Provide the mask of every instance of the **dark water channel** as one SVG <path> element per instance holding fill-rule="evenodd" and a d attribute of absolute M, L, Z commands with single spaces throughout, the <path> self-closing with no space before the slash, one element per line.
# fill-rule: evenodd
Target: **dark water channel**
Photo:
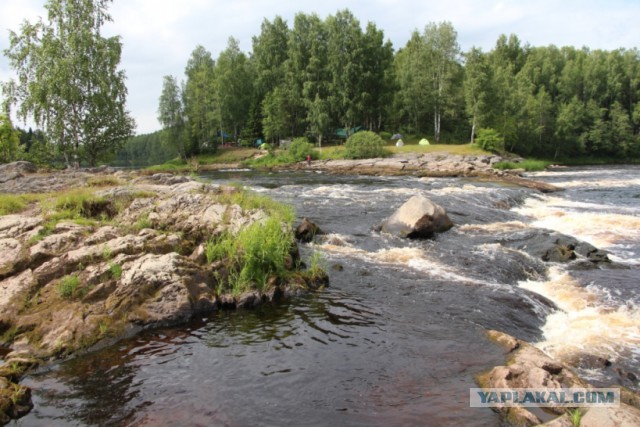
<path fill-rule="evenodd" d="M 33 388 L 35 409 L 16 425 L 227 425 L 231 426 L 282 425 L 452 425 L 499 426 L 499 417 L 490 410 L 469 408 L 469 387 L 475 387 L 473 375 L 504 362 L 501 349 L 487 341 L 482 331 L 495 328 L 535 343 L 560 359 L 581 350 L 596 354 L 602 351 L 629 371 L 637 372 L 640 365 L 639 295 L 640 236 L 634 228 L 640 216 L 640 169 L 625 167 L 614 174 L 594 168 L 541 174 L 538 178 L 566 186 L 568 191 L 545 197 L 524 189 L 458 179 L 332 177 L 314 173 L 261 174 L 241 171 L 222 172 L 206 176 L 217 182 L 239 182 L 296 207 L 299 217 L 308 216 L 329 233 L 323 242 L 302 247 L 303 257 L 320 250 L 326 260 L 332 285 L 326 290 L 258 309 L 216 313 L 184 327 L 150 331 L 102 351 L 60 364 L 26 378 L 25 384 Z M 534 234 L 543 229 L 553 229 L 605 246 L 626 269 L 610 274 L 597 270 L 570 272 L 565 267 L 547 264 L 504 243 Z M 447 209 L 457 227 L 431 241 L 404 241 L 372 230 L 413 194 L 422 191 Z M 569 327 L 582 338 L 574 343 L 556 339 Z M 579 304 L 586 292 L 594 295 L 589 306 Z M 613 380 L 605 373 L 591 372 L 594 379 Z M 558 293 L 559 288 L 575 290 L 574 294 Z M 616 343 L 607 341 L 612 333 Z"/>

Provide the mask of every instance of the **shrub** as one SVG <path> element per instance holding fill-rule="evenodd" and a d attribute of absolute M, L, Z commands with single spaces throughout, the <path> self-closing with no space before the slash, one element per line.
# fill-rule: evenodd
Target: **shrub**
<path fill-rule="evenodd" d="M 313 159 L 317 159 L 317 154 L 314 149 L 314 146 L 310 143 L 306 137 L 301 137 L 293 139 L 288 150 L 290 155 L 294 161 L 301 161 L 305 160 L 309 154 Z"/>
<path fill-rule="evenodd" d="M 386 153 L 384 149 L 385 143 L 381 137 L 373 132 L 369 131 L 362 131 L 350 136 L 345 145 L 345 158 L 350 159 L 359 159 L 381 157 Z"/>
<path fill-rule="evenodd" d="M 487 151 L 491 151 L 495 152 L 504 150 L 504 138 L 496 130 L 489 128 L 480 129 L 476 137 L 475 142 L 478 146 Z"/>
<path fill-rule="evenodd" d="M 383 131 L 382 130 L 379 134 L 382 139 L 386 141 L 390 140 L 393 135 L 389 132 Z"/>

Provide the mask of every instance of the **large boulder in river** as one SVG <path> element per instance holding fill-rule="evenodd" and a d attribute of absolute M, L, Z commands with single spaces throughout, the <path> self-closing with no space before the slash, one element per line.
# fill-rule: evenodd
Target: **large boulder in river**
<path fill-rule="evenodd" d="M 414 238 L 427 238 L 432 237 L 434 233 L 448 231 L 453 225 L 444 208 L 438 205 L 423 195 L 417 195 L 412 197 L 396 211 L 393 215 L 383 222 L 381 227 L 381 231 L 401 237 Z"/>

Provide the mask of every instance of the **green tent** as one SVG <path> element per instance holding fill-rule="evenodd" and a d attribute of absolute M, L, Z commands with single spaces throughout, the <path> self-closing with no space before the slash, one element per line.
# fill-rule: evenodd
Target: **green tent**
<path fill-rule="evenodd" d="M 423 146 L 427 146 L 430 145 L 429 141 L 425 138 L 423 138 L 423 139 L 419 141 L 419 145 Z"/>

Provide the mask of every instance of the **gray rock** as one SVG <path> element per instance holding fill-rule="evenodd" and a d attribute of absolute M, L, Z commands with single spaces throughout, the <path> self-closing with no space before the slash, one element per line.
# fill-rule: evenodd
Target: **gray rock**
<path fill-rule="evenodd" d="M 43 219 L 39 218 L 27 217 L 19 215 L 6 215 L 4 216 L 0 216 L 0 239 L 7 238 L 16 238 L 40 225 Z"/>
<path fill-rule="evenodd" d="M 29 259 L 28 252 L 18 240 L 11 238 L 4 239 L 0 239 L 0 279 L 9 276 L 18 271 L 27 264 Z"/>
<path fill-rule="evenodd" d="M 414 238 L 427 238 L 431 237 L 436 233 L 444 232 L 450 229 L 453 225 L 444 208 L 436 204 L 423 195 L 416 195 L 411 198 L 403 205 L 390 217 L 381 225 L 381 231 L 401 237 Z"/>
<path fill-rule="evenodd" d="M 314 239 L 316 235 L 324 234 L 318 225 L 317 225 L 312 221 L 305 217 L 301 222 L 295 229 L 295 236 L 298 241 L 305 243 L 309 243 Z"/>
<path fill-rule="evenodd" d="M 0 175 L 15 173 L 24 174 L 34 173 L 37 172 L 37 167 L 33 163 L 26 161 L 17 161 L 12 163 L 4 164 L 0 164 Z"/>
<path fill-rule="evenodd" d="M 580 425 L 582 427 L 635 427 L 640 426 L 640 410 L 631 406 L 625 404 L 621 404 L 620 407 L 604 408 L 606 407 L 594 407 L 589 409 L 586 414 L 582 417 Z"/>
<path fill-rule="evenodd" d="M 577 260 L 585 260 L 590 262 L 594 267 L 603 263 L 611 263 L 606 251 L 601 250 L 586 242 L 552 231 L 545 231 L 525 236 L 517 240 L 511 242 L 503 243 L 507 246 L 527 253 L 546 262 L 568 263 Z"/>

